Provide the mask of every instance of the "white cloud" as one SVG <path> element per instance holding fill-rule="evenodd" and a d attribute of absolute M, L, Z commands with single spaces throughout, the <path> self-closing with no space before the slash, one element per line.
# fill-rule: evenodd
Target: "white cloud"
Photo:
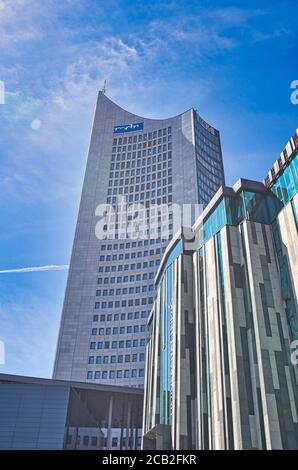
<path fill-rule="evenodd" d="M 47 271 L 51 271 L 66 270 L 70 267 L 67 265 L 47 265 L 43 266 L 31 267 L 20 268 L 1 270 L 0 269 L 0 274 L 15 273 L 26 273 L 30 272 Z"/>

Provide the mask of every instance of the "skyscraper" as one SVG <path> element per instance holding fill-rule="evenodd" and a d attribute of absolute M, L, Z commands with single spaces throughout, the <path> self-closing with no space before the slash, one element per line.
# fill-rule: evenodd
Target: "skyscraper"
<path fill-rule="evenodd" d="M 111 216 L 110 220 L 114 233 L 110 238 L 102 239 L 97 236 L 98 224 L 105 213 L 98 209 L 99 205 L 116 208 L 120 196 L 128 205 L 139 204 L 133 218 L 143 206 L 145 214 L 154 205 L 207 204 L 219 187 L 225 183 L 219 132 L 207 123 L 192 109 L 170 119 L 147 119 L 128 112 L 117 105 L 100 92 L 98 98 L 71 259 L 62 316 L 53 377 L 59 379 L 97 382 L 142 387 L 144 383 L 144 355 L 147 338 L 147 319 L 155 298 L 154 278 L 164 251 L 173 233 L 173 222 L 171 218 L 164 220 L 161 214 L 155 215 L 162 227 L 156 236 L 151 236 L 151 229 L 144 229 L 138 239 L 124 238 L 117 233 L 122 230 L 122 224 Z M 169 230 L 169 237 L 163 237 L 164 228 Z"/>

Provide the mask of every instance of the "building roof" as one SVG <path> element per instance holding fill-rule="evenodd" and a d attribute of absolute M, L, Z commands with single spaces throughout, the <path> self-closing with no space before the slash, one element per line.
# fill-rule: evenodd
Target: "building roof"
<path fill-rule="evenodd" d="M 94 391 L 100 391 L 104 392 L 134 395 L 142 397 L 143 395 L 143 389 L 136 388 L 132 387 L 121 386 L 117 386 L 105 384 L 97 384 L 80 382 L 72 381 L 60 380 L 45 378 L 34 377 L 24 376 L 9 374 L 0 374 L 0 384 L 3 383 L 29 384 L 34 385 L 57 386 L 65 387 L 65 386 L 87 390 Z"/>

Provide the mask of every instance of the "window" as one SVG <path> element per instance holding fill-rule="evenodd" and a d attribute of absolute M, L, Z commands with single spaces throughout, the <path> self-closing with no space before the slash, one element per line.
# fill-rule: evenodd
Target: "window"
<path fill-rule="evenodd" d="M 90 380 L 93 378 L 93 372 L 92 371 L 88 371 L 87 374 L 87 379 Z"/>
<path fill-rule="evenodd" d="M 111 358 L 111 363 L 116 363 L 116 359 L 117 359 L 116 355 L 112 355 Z"/>
<path fill-rule="evenodd" d="M 130 362 L 130 355 L 128 354 L 126 355 L 125 356 L 125 362 L 128 363 Z"/>
<path fill-rule="evenodd" d="M 101 364 L 102 360 L 102 357 L 100 356 L 96 356 L 96 364 Z"/>
<path fill-rule="evenodd" d="M 90 349 L 95 349 L 96 346 L 96 342 L 91 342 L 90 345 Z"/>
<path fill-rule="evenodd" d="M 115 377 L 115 371 L 110 371 L 109 373 L 109 377 L 110 379 L 114 379 Z"/>
<path fill-rule="evenodd" d="M 124 372 L 124 376 L 125 378 L 129 378 L 129 370 L 125 370 Z"/>
<path fill-rule="evenodd" d="M 100 341 L 98 342 L 97 343 L 97 349 L 102 349 L 103 347 L 103 343 L 104 342 Z"/>
<path fill-rule="evenodd" d="M 139 356 L 139 361 L 142 362 L 144 361 L 144 353 L 140 353 Z"/>
<path fill-rule="evenodd" d="M 93 315 L 93 321 L 97 322 L 99 317 L 98 315 Z"/>
<path fill-rule="evenodd" d="M 89 444 L 89 436 L 84 436 L 83 439 L 83 444 L 84 446 L 88 446 Z"/>
<path fill-rule="evenodd" d="M 132 372 L 131 376 L 132 374 L 132 377 L 137 377 L 137 369 L 132 369 L 131 373 Z"/>
<path fill-rule="evenodd" d="M 144 369 L 139 369 L 139 377 L 144 377 Z"/>
<path fill-rule="evenodd" d="M 103 371 L 102 374 L 102 379 L 107 379 L 107 371 Z"/>
<path fill-rule="evenodd" d="M 126 343 L 126 348 L 130 348 L 131 346 L 131 340 L 127 340 Z"/>
<path fill-rule="evenodd" d="M 94 356 L 89 356 L 88 364 L 89 363 L 90 364 L 94 364 Z"/>
<path fill-rule="evenodd" d="M 117 447 L 118 445 L 118 438 L 116 437 L 112 437 L 112 447 Z"/>
<path fill-rule="evenodd" d="M 134 340 L 133 341 L 133 347 L 138 347 L 138 340 L 136 339 Z"/>
<path fill-rule="evenodd" d="M 95 371 L 95 375 L 94 378 L 96 379 L 100 379 L 101 377 L 101 372 L 99 371 Z"/>
<path fill-rule="evenodd" d="M 98 439 L 97 436 L 92 436 L 91 439 L 91 446 L 92 446 L 96 447 L 98 443 Z"/>
<path fill-rule="evenodd" d="M 96 335 L 97 333 L 97 328 L 92 328 L 92 335 Z"/>
<path fill-rule="evenodd" d="M 122 378 L 122 370 L 118 370 L 117 373 L 117 378 L 119 378 L 117 379 Z"/>
<path fill-rule="evenodd" d="M 103 359 L 103 363 L 106 364 L 108 363 L 109 357 L 110 356 L 104 356 Z"/>

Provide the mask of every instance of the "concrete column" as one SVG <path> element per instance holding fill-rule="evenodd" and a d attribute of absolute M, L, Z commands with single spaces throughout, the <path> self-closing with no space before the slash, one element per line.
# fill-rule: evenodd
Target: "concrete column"
<path fill-rule="evenodd" d="M 107 437 L 107 449 L 111 449 L 112 447 L 112 442 L 111 431 L 112 423 L 113 405 L 113 395 L 111 395 L 110 398 L 109 402 L 108 417 Z"/>
<path fill-rule="evenodd" d="M 126 439 L 125 444 L 126 450 L 128 449 L 129 441 L 130 428 L 131 416 L 131 400 L 129 400 L 128 403 L 127 419 L 126 432 Z"/>

